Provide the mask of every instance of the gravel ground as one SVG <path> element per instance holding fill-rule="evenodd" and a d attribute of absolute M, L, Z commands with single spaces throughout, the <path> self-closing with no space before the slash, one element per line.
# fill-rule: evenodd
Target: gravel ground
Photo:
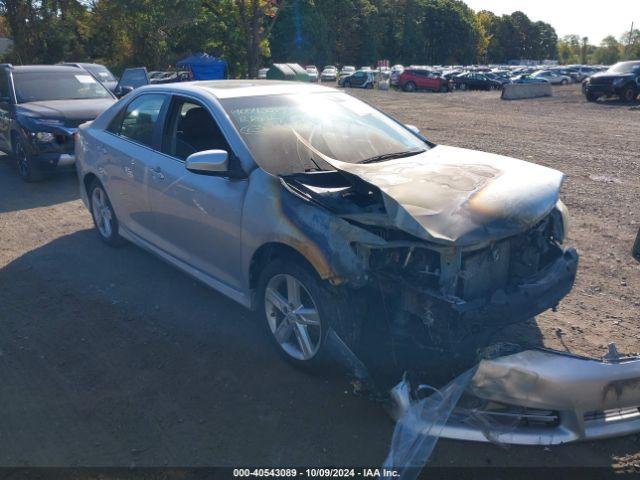
<path fill-rule="evenodd" d="M 280 361 L 248 312 L 134 246 L 114 250 L 103 245 L 91 229 L 90 217 L 78 198 L 76 176 L 62 173 L 42 184 L 22 184 L 6 156 L 0 160 L 0 459 L 0 466 L 35 465 L 73 466 L 190 465 L 379 465 L 385 457 L 393 426 L 378 405 L 347 393 L 348 387 L 340 376 L 314 377 L 299 373 Z M 639 352 L 640 265 L 631 259 L 630 250 L 640 222 L 640 108 L 614 102 L 586 104 L 576 86 L 556 88 L 554 98 L 503 102 L 495 92 L 459 92 L 444 94 L 356 91 L 351 93 L 420 128 L 434 142 L 509 155 L 559 169 L 568 174 L 562 195 L 573 216 L 568 241 L 582 253 L 576 286 L 557 311 L 541 315 L 535 320 L 547 346 L 600 357 L 611 340 L 625 353 Z M 432 458 L 433 466 L 631 465 L 640 462 L 640 437 L 632 436 L 613 440 L 548 448 L 514 447 L 505 450 L 493 445 L 440 441 Z"/>

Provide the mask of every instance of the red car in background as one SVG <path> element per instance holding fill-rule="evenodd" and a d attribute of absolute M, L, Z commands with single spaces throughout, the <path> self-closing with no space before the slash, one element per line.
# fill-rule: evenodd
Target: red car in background
<path fill-rule="evenodd" d="M 410 68 L 406 68 L 402 74 L 398 78 L 398 87 L 407 92 L 410 92 L 422 89 L 443 92 L 447 92 L 452 91 L 448 80 L 441 77 L 439 73 L 426 69 Z"/>

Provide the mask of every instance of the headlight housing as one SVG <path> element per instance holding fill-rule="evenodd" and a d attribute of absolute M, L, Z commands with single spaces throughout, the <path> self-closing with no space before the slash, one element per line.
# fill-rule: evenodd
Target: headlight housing
<path fill-rule="evenodd" d="M 55 136 L 53 133 L 47 132 L 36 132 L 33 134 L 37 141 L 43 143 L 49 143 L 55 141 Z"/>

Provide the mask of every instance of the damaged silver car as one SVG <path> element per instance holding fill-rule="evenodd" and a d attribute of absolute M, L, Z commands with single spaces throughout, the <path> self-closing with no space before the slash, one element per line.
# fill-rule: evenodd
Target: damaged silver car
<path fill-rule="evenodd" d="M 562 247 L 568 226 L 567 210 L 558 197 L 564 174 L 546 167 L 493 154 L 437 145 L 424 138 L 415 127 L 407 126 L 352 96 L 322 86 L 270 81 L 219 81 L 151 86 L 137 89 L 91 123 L 80 127 L 76 148 L 82 197 L 93 217 L 98 234 L 107 244 L 118 245 L 124 238 L 150 251 L 245 306 L 258 311 L 273 342 L 284 357 L 299 366 L 319 366 L 330 354 L 326 339 L 331 330 L 356 353 L 382 349 L 390 341 L 393 357 L 381 370 L 435 372 L 448 379 L 477 362 L 476 351 L 486 346 L 487 333 L 526 320 L 557 305 L 573 286 L 578 260 L 575 249 Z"/>

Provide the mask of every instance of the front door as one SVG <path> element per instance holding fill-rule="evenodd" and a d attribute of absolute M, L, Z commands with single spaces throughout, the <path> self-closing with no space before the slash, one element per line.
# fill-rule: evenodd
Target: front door
<path fill-rule="evenodd" d="M 185 169 L 185 161 L 190 154 L 207 150 L 224 150 L 228 152 L 230 164 L 237 160 L 212 115 L 200 101 L 176 96 L 169 107 L 163 128 L 162 143 L 163 154 L 152 167 L 154 174 L 149 184 L 149 196 L 154 217 L 154 236 L 159 247 L 181 261 L 232 288 L 239 289 L 241 284 L 241 225 L 244 196 L 247 188 L 247 180 L 234 178 L 228 172 L 213 176 L 193 173 Z"/>

